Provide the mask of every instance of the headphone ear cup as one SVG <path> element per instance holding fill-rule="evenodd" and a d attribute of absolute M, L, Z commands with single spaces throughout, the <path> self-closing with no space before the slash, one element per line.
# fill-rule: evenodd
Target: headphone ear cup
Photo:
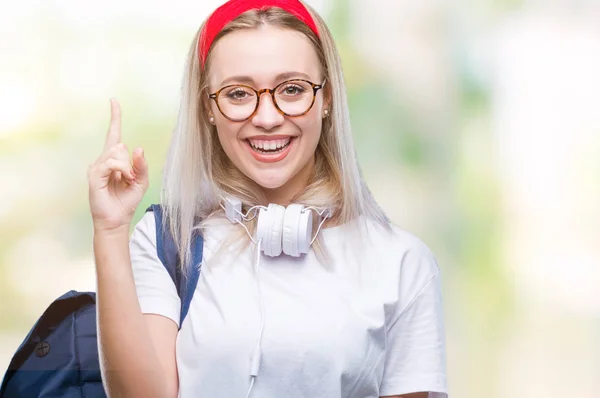
<path fill-rule="evenodd" d="M 270 218 L 272 213 L 265 209 L 261 208 L 259 211 L 257 224 L 256 231 L 256 240 L 262 240 L 261 249 L 264 253 L 266 247 L 268 244 L 268 237 L 270 232 L 270 228 L 272 223 Z"/>
<path fill-rule="evenodd" d="M 300 213 L 298 223 L 298 249 L 299 253 L 303 254 L 307 254 L 309 250 L 311 245 L 313 224 L 313 218 L 312 211 L 308 210 L 304 210 L 304 211 Z"/>
<path fill-rule="evenodd" d="M 303 207 L 301 204 L 291 204 L 286 208 L 283 223 L 283 234 L 282 238 L 283 252 L 288 255 L 297 257 L 301 254 L 298 247 L 299 239 L 298 232 L 299 234 L 299 224 Z"/>
<path fill-rule="evenodd" d="M 268 213 L 270 213 L 270 229 L 267 237 L 266 238 L 267 243 L 265 246 L 264 254 L 274 257 L 281 255 L 282 250 L 282 237 L 283 221 L 285 213 L 285 207 L 275 204 L 269 204 L 268 209 Z"/>

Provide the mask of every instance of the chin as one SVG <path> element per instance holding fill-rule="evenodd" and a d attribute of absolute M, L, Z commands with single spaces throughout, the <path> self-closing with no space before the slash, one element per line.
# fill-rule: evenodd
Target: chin
<path fill-rule="evenodd" d="M 272 176 L 268 176 L 264 175 L 258 175 L 250 176 L 251 179 L 260 186 L 266 189 L 277 189 L 285 185 L 289 180 L 288 176 L 276 175 Z"/>

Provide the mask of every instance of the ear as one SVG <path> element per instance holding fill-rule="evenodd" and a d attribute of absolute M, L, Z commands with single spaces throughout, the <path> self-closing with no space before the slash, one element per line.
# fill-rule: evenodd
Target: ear
<path fill-rule="evenodd" d="M 204 92 L 200 94 L 201 96 L 200 103 L 201 101 L 200 107 L 203 112 L 208 123 L 212 125 L 215 125 L 214 113 L 212 109 L 211 108 L 211 103 L 212 101 Z"/>
<path fill-rule="evenodd" d="M 332 95 L 331 82 L 329 78 L 327 78 L 325 85 L 322 90 L 323 90 L 323 110 L 328 109 L 331 111 L 332 99 Z"/>
<path fill-rule="evenodd" d="M 210 98 L 206 95 L 206 91 L 205 93 L 204 91 L 200 93 L 200 100 L 202 109 L 205 113 L 205 114 L 209 116 L 212 115 L 211 102 Z"/>

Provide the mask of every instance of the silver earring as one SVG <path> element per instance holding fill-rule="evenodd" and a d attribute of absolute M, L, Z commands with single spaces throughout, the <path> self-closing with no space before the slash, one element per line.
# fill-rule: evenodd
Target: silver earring
<path fill-rule="evenodd" d="M 212 124 L 216 123 L 215 122 L 215 120 L 214 116 L 210 116 L 209 118 L 209 122 Z"/>
<path fill-rule="evenodd" d="M 324 116 L 326 119 L 329 115 L 329 111 L 330 110 L 326 109 L 324 111 Z"/>

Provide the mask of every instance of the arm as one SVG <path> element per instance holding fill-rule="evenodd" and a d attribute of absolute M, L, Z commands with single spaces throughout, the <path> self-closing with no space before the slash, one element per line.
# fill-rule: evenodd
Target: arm
<path fill-rule="evenodd" d="M 178 383 L 175 356 L 175 344 L 178 326 L 168 318 L 155 315 L 143 315 L 137 298 L 128 246 L 128 230 L 124 228 L 110 233 L 97 232 L 94 237 L 94 249 L 97 277 L 97 295 L 98 339 L 101 370 L 105 388 L 109 397 L 176 397 L 178 389 Z"/>
<path fill-rule="evenodd" d="M 445 356 L 445 344 L 440 270 L 432 253 L 422 242 L 417 241 L 407 251 L 395 276 L 398 280 L 397 291 L 397 300 L 391 301 L 388 306 L 386 356 L 383 377 L 379 393 L 381 397 L 408 398 L 447 397 Z"/>
<path fill-rule="evenodd" d="M 94 226 L 93 244 L 97 282 L 97 334 L 100 368 L 104 387 L 109 397 L 176 397 L 178 385 L 175 356 L 175 344 L 178 325 L 168 319 L 150 315 L 143 315 L 134 278 L 129 246 L 129 229 L 133 215 L 149 186 L 148 167 L 141 148 L 137 148 L 131 155 L 121 140 L 121 113 L 118 101 L 111 99 L 111 120 L 102 154 L 88 169 L 90 211 Z M 142 263 L 147 266 L 147 261 L 143 259 Z"/>

